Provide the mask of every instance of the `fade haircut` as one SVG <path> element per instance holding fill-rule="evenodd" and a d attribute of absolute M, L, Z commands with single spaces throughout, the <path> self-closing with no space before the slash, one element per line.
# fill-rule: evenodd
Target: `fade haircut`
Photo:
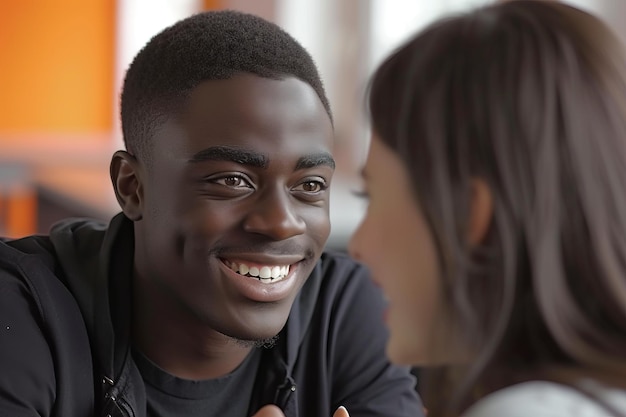
<path fill-rule="evenodd" d="M 127 150 L 136 157 L 149 159 L 150 142 L 155 132 L 166 120 L 180 112 L 192 89 L 204 81 L 228 79 L 237 74 L 248 73 L 271 79 L 281 79 L 287 77 L 295 77 L 308 84 L 314 89 L 332 121 L 331 110 L 316 66 L 310 54 L 291 36 L 275 24 L 253 15 L 232 11 L 210 11 L 197 14 L 182 20 L 167 28 L 152 38 L 135 57 L 126 74 L 121 96 L 121 117 L 124 142 Z"/>

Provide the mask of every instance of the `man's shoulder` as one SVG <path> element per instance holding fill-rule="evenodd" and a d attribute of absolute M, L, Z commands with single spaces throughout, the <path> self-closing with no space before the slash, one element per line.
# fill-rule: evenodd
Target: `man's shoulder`
<path fill-rule="evenodd" d="M 65 281 L 54 246 L 47 235 L 35 235 L 14 239 L 0 239 L 0 284 L 4 289 L 11 288 L 22 288 L 19 292 L 28 298 L 32 298 L 38 308 L 42 307 L 43 299 L 49 299 L 59 291 L 65 292 Z"/>
<path fill-rule="evenodd" d="M 301 298 L 308 299 L 309 304 L 317 303 L 323 305 L 325 309 L 334 309 L 334 305 L 339 304 L 343 306 L 334 313 L 349 307 L 355 308 L 359 305 L 364 305 L 374 303 L 379 303 L 382 299 L 379 289 L 375 287 L 370 277 L 369 270 L 362 264 L 352 258 L 348 254 L 341 252 L 326 251 L 322 255 L 309 279 L 303 288 Z"/>
<path fill-rule="evenodd" d="M 326 251 L 321 256 L 312 272 L 301 290 L 294 308 L 290 316 L 290 320 L 299 322 L 303 328 L 308 327 L 314 310 L 327 313 L 331 311 L 337 312 L 336 305 L 340 304 L 344 306 L 350 305 L 352 300 L 357 299 L 356 304 L 367 303 L 373 296 L 371 289 L 372 285 L 366 268 L 351 258 L 346 254 L 341 252 Z"/>
<path fill-rule="evenodd" d="M 42 262 L 48 268 L 53 268 L 55 263 L 55 252 L 52 244 L 48 236 L 40 235 L 33 235 L 16 239 L 0 238 L 0 266 L 3 270 L 15 268 L 21 263 L 28 259 L 37 259 Z"/>
<path fill-rule="evenodd" d="M 478 402 L 464 413 L 462 417 L 486 417 L 507 415 L 511 417 L 542 416 L 558 417 L 559 416 L 602 417 L 611 415 L 599 402 L 580 390 L 576 388 L 548 381 L 530 381 L 511 386 L 493 393 Z M 622 393 L 621 398 L 616 399 L 601 394 L 599 398 L 604 397 L 608 403 L 614 406 L 620 405 L 620 410 L 626 411 L 626 393 Z"/>
<path fill-rule="evenodd" d="M 334 251 L 325 251 L 320 258 L 305 287 L 311 287 L 318 297 L 322 298 L 329 302 L 333 299 L 349 297 L 355 292 L 359 292 L 373 285 L 370 279 L 369 270 L 362 264 L 356 261 L 347 254 L 342 252 Z"/>
<path fill-rule="evenodd" d="M 60 242 L 65 246 L 74 246 L 85 248 L 88 238 L 101 240 L 109 225 L 103 221 L 81 218 L 69 218 L 60 221 L 51 227 L 50 235 L 39 234 L 15 238 L 0 237 L 0 267 L 14 264 L 26 258 L 38 258 L 42 260 L 49 266 L 56 263 L 58 255 L 58 247 Z"/>
<path fill-rule="evenodd" d="M 321 256 L 318 262 L 319 270 L 326 280 L 329 277 L 334 277 L 347 279 L 354 276 L 364 277 L 368 277 L 368 271 L 366 267 L 352 258 L 347 253 L 336 251 L 325 251 Z"/>
<path fill-rule="evenodd" d="M 69 233 L 69 229 L 79 229 L 85 227 L 86 222 L 82 220 L 68 219 L 63 222 L 60 231 L 51 230 L 50 235 L 32 235 L 16 239 L 0 238 L 0 283 L 4 286 L 17 286 L 22 288 L 22 294 L 33 301 L 39 308 L 46 304 L 53 305 L 61 305 L 60 300 L 67 300 L 71 291 L 68 279 L 68 264 L 81 265 L 87 263 L 91 258 L 98 257 L 100 252 L 99 247 L 85 244 L 85 238 L 81 242 Z"/>

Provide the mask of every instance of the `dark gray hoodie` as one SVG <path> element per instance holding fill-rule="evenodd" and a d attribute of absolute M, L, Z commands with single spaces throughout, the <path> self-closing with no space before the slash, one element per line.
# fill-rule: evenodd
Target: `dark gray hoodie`
<path fill-rule="evenodd" d="M 56 225 L 49 236 L 32 237 L 0 243 L 0 326 L 22 330 L 15 336 L 8 331 L 0 334 L 0 373 L 11 377 L 0 376 L 0 416 L 53 416 L 57 417 L 116 416 L 146 417 L 145 385 L 132 357 L 130 332 L 133 237 L 132 222 L 121 214 L 107 224 L 84 220 L 69 220 Z M 276 346 L 263 352 L 250 403 L 249 415 L 268 402 L 280 405 L 287 417 L 304 416 L 329 417 L 339 405 L 346 406 L 352 417 L 409 417 L 422 416 L 422 407 L 414 389 L 414 379 L 406 369 L 391 365 L 384 355 L 387 333 L 382 323 L 383 301 L 379 292 L 371 283 L 364 268 L 342 254 L 324 253 L 294 303 L 290 316 Z"/>

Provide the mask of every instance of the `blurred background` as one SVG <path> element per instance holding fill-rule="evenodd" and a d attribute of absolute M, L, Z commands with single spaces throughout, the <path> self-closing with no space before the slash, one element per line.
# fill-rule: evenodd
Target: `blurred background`
<path fill-rule="evenodd" d="M 109 180 L 108 165 L 112 152 L 123 147 L 118 118 L 118 95 L 125 70 L 136 53 L 153 35 L 181 18 L 207 9 L 235 9 L 257 14 L 282 26 L 308 49 L 316 61 L 326 85 L 336 121 L 336 152 L 338 167 L 331 203 L 332 232 L 328 246 L 342 250 L 363 213 L 364 204 L 352 196 L 351 190 L 359 186 L 354 174 L 366 155 L 367 126 L 363 110 L 363 91 L 368 78 L 376 64 L 408 36 L 443 14 L 462 11 L 488 3 L 493 0 L 128 0 L 0 0 L 0 235 L 14 237 L 35 233 L 46 233 L 53 222 L 69 216 L 87 216 L 106 220 L 119 211 Z M 626 41 L 626 0 L 573 0 L 567 2 L 601 15 Z"/>

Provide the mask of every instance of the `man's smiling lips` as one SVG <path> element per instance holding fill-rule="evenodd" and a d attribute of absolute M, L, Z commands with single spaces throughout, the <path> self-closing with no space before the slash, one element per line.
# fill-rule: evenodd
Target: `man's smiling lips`
<path fill-rule="evenodd" d="M 290 256 L 286 257 L 266 258 L 256 257 L 254 261 L 249 259 L 253 257 L 230 258 L 222 257 L 220 259 L 223 271 L 233 289 L 245 298 L 255 302 L 267 303 L 278 302 L 288 297 L 296 291 L 300 280 L 295 278 L 300 270 L 300 264 L 306 258 Z M 245 276 L 241 272 L 246 272 Z"/>

